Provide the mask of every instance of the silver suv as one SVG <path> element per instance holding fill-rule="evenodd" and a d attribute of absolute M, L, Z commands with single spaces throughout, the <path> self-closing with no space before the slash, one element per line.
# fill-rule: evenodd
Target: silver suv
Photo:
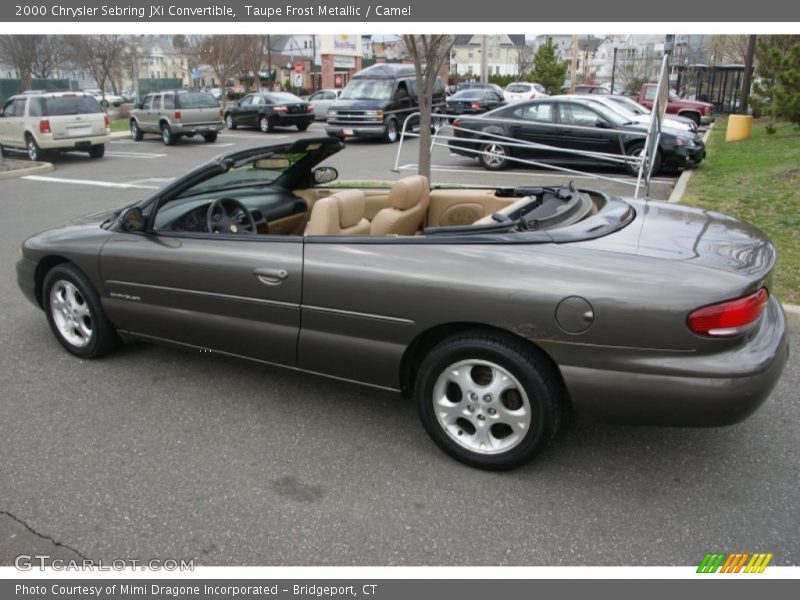
<path fill-rule="evenodd" d="M 42 160 L 48 151 L 67 151 L 72 150 L 87 151 L 92 158 L 101 158 L 105 152 L 105 145 L 110 139 L 110 119 L 95 99 L 89 94 L 81 92 L 27 92 L 12 97 L 5 103 L 0 114 L 0 151 L 7 149 L 26 151 L 30 160 Z"/>
<path fill-rule="evenodd" d="M 155 133 L 160 135 L 165 145 L 173 145 L 180 136 L 192 137 L 200 134 L 207 143 L 216 141 L 218 133 L 224 127 L 221 108 L 212 93 L 197 91 L 177 90 L 156 92 L 146 95 L 143 101 L 131 112 L 130 121 L 131 138 L 136 141 L 142 141 L 144 133 Z"/>

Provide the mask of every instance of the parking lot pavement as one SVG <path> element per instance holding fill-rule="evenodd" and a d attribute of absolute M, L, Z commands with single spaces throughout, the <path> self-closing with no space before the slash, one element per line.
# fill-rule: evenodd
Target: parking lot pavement
<path fill-rule="evenodd" d="M 614 427 L 578 421 L 565 425 L 554 444 L 540 459 L 518 471 L 502 474 L 475 471 L 446 458 L 423 433 L 412 404 L 392 394 L 203 353 L 183 352 L 141 344 L 129 346 L 101 361 L 81 361 L 64 352 L 52 337 L 42 313 L 26 302 L 17 288 L 13 268 L 21 241 L 28 235 L 79 215 L 130 202 L 150 192 L 145 188 L 18 179 L 3 182 L 0 192 L 3 218 L 0 222 L 0 331 L 4 343 L 0 349 L 0 561 L 6 565 L 17 554 L 61 544 L 60 551 L 93 558 L 196 558 L 199 564 L 496 565 L 500 564 L 653 565 L 697 565 L 706 551 L 773 551 L 775 565 L 800 563 L 799 506 L 800 421 L 800 362 L 795 351 L 771 399 L 745 423 L 720 429 L 670 429 Z M 168 148 L 155 141 L 135 144 L 136 152 L 167 154 L 156 159 L 112 155 L 100 161 L 64 156 L 52 176 L 143 186 L 179 174 L 191 162 L 215 154 L 214 146 L 188 142 Z M 265 139 L 260 134 L 243 132 L 243 143 Z M 364 157 L 376 148 L 364 145 Z"/>

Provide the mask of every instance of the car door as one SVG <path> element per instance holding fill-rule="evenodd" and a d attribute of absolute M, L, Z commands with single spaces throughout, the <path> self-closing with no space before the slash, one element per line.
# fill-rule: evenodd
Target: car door
<path fill-rule="evenodd" d="M 154 95 L 147 95 L 142 104 L 142 108 L 138 116 L 139 126 L 142 131 L 150 132 L 157 131 L 154 127 L 155 120 L 154 118 L 153 109 Z"/>
<path fill-rule="evenodd" d="M 10 146 L 17 146 L 21 145 L 21 140 L 17 140 L 14 135 L 15 130 L 21 118 L 16 116 L 17 100 L 11 99 L 4 104 L 3 109 L 3 113 L 0 119 L 0 143 Z"/>
<path fill-rule="evenodd" d="M 103 305 L 109 317 L 121 330 L 157 340 L 168 340 L 205 349 L 291 366 L 296 364 L 296 348 L 299 331 L 303 248 L 302 236 L 192 234 L 154 231 L 147 233 L 115 233 L 103 247 L 100 258 L 100 268 L 105 290 Z"/>
<path fill-rule="evenodd" d="M 512 136 L 522 141 L 536 144 L 557 145 L 557 138 L 554 120 L 555 110 L 554 104 L 549 102 L 538 102 L 529 104 L 524 104 L 507 112 L 513 120 L 511 124 Z M 540 148 L 531 147 L 515 149 L 516 154 L 533 158 L 553 156 L 553 151 Z"/>
<path fill-rule="evenodd" d="M 573 102 L 559 102 L 557 114 L 557 143 L 559 147 L 585 151 L 615 153 L 619 154 L 619 146 L 618 135 L 613 129 L 613 125 L 606 120 L 602 115 L 584 104 Z M 567 155 L 568 158 L 578 159 L 579 155 Z M 583 156 L 580 160 L 586 160 Z"/>

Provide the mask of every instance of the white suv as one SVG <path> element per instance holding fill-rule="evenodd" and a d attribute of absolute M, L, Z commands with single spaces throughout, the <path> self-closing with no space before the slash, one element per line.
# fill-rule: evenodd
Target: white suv
<path fill-rule="evenodd" d="M 11 97 L 4 105 L 0 114 L 0 151 L 7 149 L 26 151 L 31 160 L 41 160 L 47 151 L 87 151 L 92 158 L 101 158 L 105 151 L 105 145 L 110 139 L 110 119 L 98 103 L 91 95 L 81 92 L 28 92 Z"/>

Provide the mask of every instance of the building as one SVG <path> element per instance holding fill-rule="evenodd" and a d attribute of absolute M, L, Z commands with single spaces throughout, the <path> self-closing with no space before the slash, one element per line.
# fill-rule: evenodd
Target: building
<path fill-rule="evenodd" d="M 526 46 L 525 35 L 520 35 L 500 34 L 502 35 L 456 35 L 450 58 L 450 71 L 453 77 L 462 78 L 481 78 L 481 72 L 483 45 L 484 37 L 486 55 L 487 75 L 519 75 L 519 70 L 517 64 L 520 50 Z"/>

